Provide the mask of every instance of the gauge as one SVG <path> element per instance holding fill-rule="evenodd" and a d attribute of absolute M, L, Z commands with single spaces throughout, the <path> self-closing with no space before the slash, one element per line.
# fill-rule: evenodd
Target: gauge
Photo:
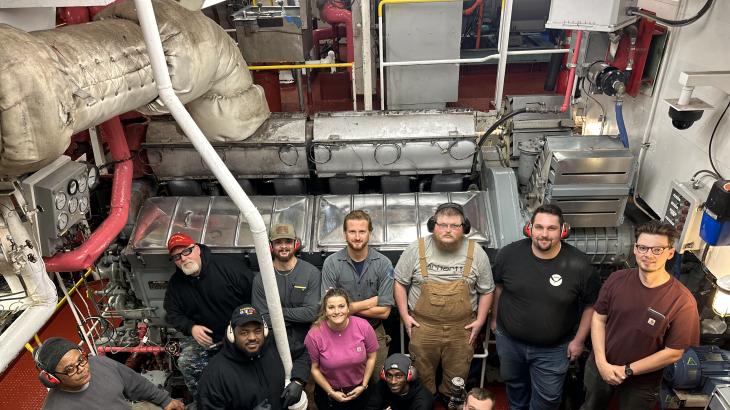
<path fill-rule="evenodd" d="M 78 192 L 79 188 L 79 184 L 77 180 L 73 179 L 72 179 L 68 182 L 67 189 L 67 190 L 70 195 L 74 195 Z"/>
<path fill-rule="evenodd" d="M 79 202 L 78 198 L 74 197 L 72 197 L 68 202 L 69 212 L 71 213 L 75 213 L 78 208 Z"/>
<path fill-rule="evenodd" d="M 86 191 L 88 184 L 87 178 L 88 177 L 84 176 L 78 179 L 78 189 L 80 193 L 82 193 Z"/>
<path fill-rule="evenodd" d="M 67 214 L 65 213 L 60 213 L 57 219 L 57 226 L 58 230 L 62 231 L 66 229 L 68 224 L 69 218 Z"/>
<path fill-rule="evenodd" d="M 67 200 L 67 196 L 62 192 L 57 192 L 54 198 L 55 205 L 57 210 L 61 210 L 62 209 L 66 206 Z"/>
<path fill-rule="evenodd" d="M 97 167 L 93 166 L 91 168 L 90 166 L 87 176 L 87 185 L 89 189 L 91 189 L 95 188 L 96 184 L 97 184 L 99 175 L 99 171 Z"/>
<path fill-rule="evenodd" d="M 82 213 L 86 213 L 88 210 L 89 203 L 89 199 L 86 197 L 82 197 L 79 201 L 79 211 Z"/>

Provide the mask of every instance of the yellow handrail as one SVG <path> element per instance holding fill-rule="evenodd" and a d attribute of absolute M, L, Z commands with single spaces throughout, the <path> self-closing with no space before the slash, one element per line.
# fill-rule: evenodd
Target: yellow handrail
<path fill-rule="evenodd" d="M 296 64 L 274 65 L 253 66 L 249 66 L 248 69 L 253 71 L 262 70 L 280 70 L 291 69 L 314 68 L 342 68 L 346 67 L 349 68 L 353 66 L 353 63 L 350 62 L 346 63 L 340 63 L 318 64 Z"/>
<path fill-rule="evenodd" d="M 382 12 L 384 5 L 388 4 L 409 3 L 426 3 L 443 2 L 462 1 L 460 0 L 381 0 L 378 6 L 378 17 L 382 17 Z"/>

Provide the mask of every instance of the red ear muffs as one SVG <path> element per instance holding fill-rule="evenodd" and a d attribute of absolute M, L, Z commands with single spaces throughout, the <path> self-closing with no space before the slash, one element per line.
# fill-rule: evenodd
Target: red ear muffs
<path fill-rule="evenodd" d="M 563 223 L 561 228 L 561 232 L 560 236 L 561 240 L 569 237 L 571 232 L 571 228 L 569 224 L 567 223 Z M 523 228 L 523 235 L 526 237 L 531 238 L 531 231 L 532 225 L 529 221 Z"/>
<path fill-rule="evenodd" d="M 39 380 L 46 388 L 54 388 L 60 385 L 61 381 L 57 377 L 50 373 L 42 369 L 38 375 Z"/>
<path fill-rule="evenodd" d="M 411 382 L 415 379 L 416 375 L 416 369 L 411 364 L 408 369 L 408 374 L 407 372 L 406 378 L 407 382 Z M 384 381 L 386 381 L 385 372 L 385 368 L 383 367 L 380 372 L 380 379 Z"/>

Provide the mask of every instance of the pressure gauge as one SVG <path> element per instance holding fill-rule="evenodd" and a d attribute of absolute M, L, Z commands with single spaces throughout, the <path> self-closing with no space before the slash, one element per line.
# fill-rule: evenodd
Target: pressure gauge
<path fill-rule="evenodd" d="M 99 171 L 97 167 L 93 166 L 91 168 L 90 166 L 87 176 L 87 185 L 89 189 L 91 189 L 95 188 L 96 184 L 97 184 L 99 175 Z"/>
<path fill-rule="evenodd" d="M 73 179 L 71 179 L 68 183 L 67 187 L 67 191 L 70 195 L 74 195 L 78 192 L 79 188 L 79 184 L 77 180 Z"/>
<path fill-rule="evenodd" d="M 65 213 L 60 213 L 57 219 L 57 226 L 58 230 L 62 231 L 66 229 L 68 224 L 69 218 L 67 214 Z"/>
<path fill-rule="evenodd" d="M 54 200 L 57 211 L 62 209 L 66 206 L 67 200 L 67 196 L 62 192 L 57 192 L 55 195 Z"/>
<path fill-rule="evenodd" d="M 88 184 L 87 178 L 84 174 L 84 176 L 78 179 L 78 189 L 80 193 L 82 193 L 86 191 Z"/>
<path fill-rule="evenodd" d="M 79 206 L 79 202 L 78 198 L 74 197 L 72 197 L 68 202 L 69 212 L 73 214 L 74 213 L 75 213 Z"/>
<path fill-rule="evenodd" d="M 87 197 L 81 197 L 79 201 L 79 210 L 80 212 L 85 214 L 88 210 L 89 201 Z"/>

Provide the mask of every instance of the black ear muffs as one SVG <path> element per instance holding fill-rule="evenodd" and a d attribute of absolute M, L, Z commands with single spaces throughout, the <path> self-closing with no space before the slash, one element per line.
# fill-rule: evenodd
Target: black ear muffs
<path fill-rule="evenodd" d="M 39 356 L 42 349 L 44 345 L 40 345 L 34 352 L 33 355 L 33 359 L 36 366 L 40 371 L 38 375 L 39 381 L 46 387 L 50 389 L 59 386 L 61 382 L 53 373 L 49 372 L 45 369 L 46 366 L 39 360 Z"/>
<path fill-rule="evenodd" d="M 294 242 L 293 251 L 294 254 L 298 253 L 301 248 L 301 242 L 299 238 L 296 238 Z M 270 241 L 269 244 L 270 245 L 269 248 L 271 254 L 273 255 L 274 251 L 273 246 L 273 242 Z"/>
<path fill-rule="evenodd" d="M 235 340 L 233 328 L 230 322 L 229 321 L 229 325 L 227 327 L 226 332 L 226 336 L 227 340 L 231 343 L 235 343 Z M 269 329 L 267 323 L 265 319 L 263 319 L 263 332 L 264 338 L 267 338 L 269 333 Z"/>
<path fill-rule="evenodd" d="M 430 217 L 427 222 L 427 229 L 429 233 L 433 233 L 436 223 L 436 214 L 445 209 L 449 208 L 454 209 L 462 216 L 463 222 L 463 231 L 465 235 L 470 233 L 471 228 L 471 224 L 469 220 L 466 216 L 463 209 L 462 205 L 455 203 L 446 203 L 439 205 L 434 213 L 434 216 Z"/>
<path fill-rule="evenodd" d="M 571 226 L 566 222 L 564 222 L 561 227 L 561 231 L 560 238 L 561 240 L 566 239 L 570 236 L 571 232 Z M 523 234 L 525 237 L 532 238 L 532 223 L 528 222 L 523 228 Z"/>

